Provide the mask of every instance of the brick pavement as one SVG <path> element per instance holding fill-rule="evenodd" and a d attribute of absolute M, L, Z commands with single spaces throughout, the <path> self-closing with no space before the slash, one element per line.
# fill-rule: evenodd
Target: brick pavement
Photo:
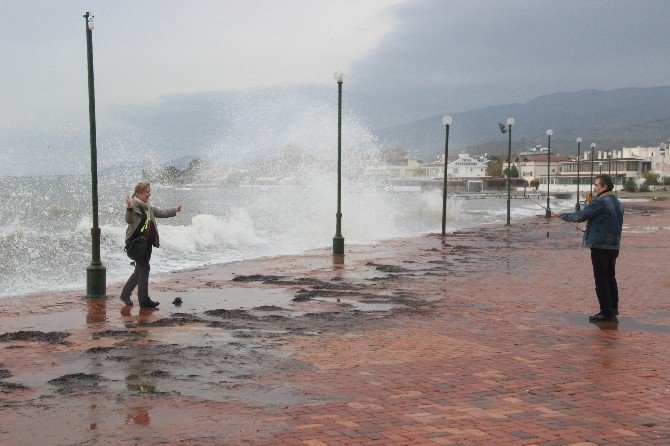
<path fill-rule="evenodd" d="M 228 278 L 234 272 L 277 274 L 306 277 L 363 287 L 363 301 L 399 302 L 393 310 L 361 313 L 358 324 L 325 319 L 314 322 L 308 331 L 288 331 L 270 336 L 252 335 L 255 349 L 266 348 L 293 365 L 276 362 L 261 364 L 262 373 L 242 377 L 223 397 L 209 390 L 144 395 L 128 386 L 119 390 L 102 387 L 101 393 L 40 397 L 46 406 L 32 414 L 10 390 L 0 392 L 0 445 L 20 437 L 24 444 L 38 444 L 35 436 L 15 434 L 26 423 L 40 421 L 51 427 L 65 422 L 75 432 L 53 444 L 222 444 L 328 446 L 341 445 L 670 445 L 670 279 L 666 262 L 670 247 L 670 205 L 628 205 L 622 251 L 618 264 L 621 301 L 619 324 L 589 324 L 586 316 L 597 311 L 588 251 L 579 247 L 580 233 L 557 219 L 529 218 L 506 228 L 488 227 L 454 233 L 444 239 L 435 235 L 387 241 L 376 246 L 348 246 L 345 267 L 332 268 L 327 251 L 316 251 L 298 257 L 247 262 L 189 278 L 200 287 L 233 286 Z M 177 376 L 180 382 L 203 386 L 216 379 L 195 362 L 191 376 L 170 368 L 170 357 L 163 357 L 162 374 Z M 105 408 L 99 422 L 75 431 L 81 414 Z M 78 360 L 72 351 L 53 354 L 55 359 Z M 298 287 L 272 283 L 265 288 L 294 290 Z M 314 309 L 325 302 L 305 302 L 294 306 Z M 196 330 L 189 325 L 169 330 Z M 141 367 L 132 376 L 152 371 Z M 145 341 L 144 348 L 159 342 Z M 0 366 L 11 359 L 0 357 Z"/>
<path fill-rule="evenodd" d="M 587 315 L 597 311 L 587 249 L 579 249 L 580 234 L 556 220 L 531 219 L 504 230 L 468 231 L 450 236 L 444 245 L 438 237 L 427 238 L 419 256 L 395 258 L 397 265 L 443 261 L 436 280 L 417 275 L 410 280 L 403 278 L 402 289 L 435 299 L 435 306 L 419 317 L 399 318 L 393 328 L 319 337 L 292 339 L 289 350 L 312 368 L 298 378 L 312 391 L 339 400 L 286 409 L 285 421 L 292 427 L 264 444 L 311 445 L 398 445 L 421 444 L 450 445 L 670 445 L 670 298 L 670 277 L 663 261 L 670 249 L 668 212 L 657 215 L 628 209 L 627 226 L 618 267 L 623 312 L 618 324 L 588 324 Z M 295 376 L 273 376 L 272 380 L 291 381 Z"/>

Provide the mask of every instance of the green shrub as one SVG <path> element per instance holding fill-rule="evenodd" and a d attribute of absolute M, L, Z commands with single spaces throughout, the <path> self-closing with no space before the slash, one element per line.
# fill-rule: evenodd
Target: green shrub
<path fill-rule="evenodd" d="M 659 183 L 658 179 L 659 181 L 660 174 L 648 171 L 644 173 L 645 183 L 649 185 L 658 185 Z"/>
<path fill-rule="evenodd" d="M 639 191 L 640 192 L 648 192 L 650 191 L 650 187 L 648 183 L 646 181 L 640 186 Z"/>
<path fill-rule="evenodd" d="M 637 185 L 634 179 L 629 177 L 624 186 L 624 190 L 628 192 L 635 192 L 637 189 Z"/>

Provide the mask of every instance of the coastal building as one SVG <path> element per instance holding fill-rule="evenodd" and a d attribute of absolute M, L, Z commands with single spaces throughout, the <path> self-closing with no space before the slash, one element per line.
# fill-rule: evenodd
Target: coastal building
<path fill-rule="evenodd" d="M 528 151 L 520 153 L 512 159 L 511 166 L 516 168 L 520 178 L 524 179 L 528 186 L 546 190 L 547 181 L 549 177 L 549 190 L 557 192 L 576 192 L 579 177 L 580 191 L 589 189 L 593 176 L 602 173 L 608 173 L 613 177 L 616 191 L 622 189 L 628 179 L 633 178 L 639 186 L 645 179 L 644 174 L 651 171 L 659 174 L 661 182 L 670 175 L 670 144 L 664 144 L 656 147 L 626 147 L 616 150 L 599 150 L 593 153 L 593 160 L 590 151 L 584 152 L 579 160 L 575 158 L 562 155 L 551 155 L 550 164 L 551 173 L 547 176 L 547 158 L 548 150 L 539 146 Z M 502 166 L 506 168 L 511 164 L 507 162 Z"/>
<path fill-rule="evenodd" d="M 643 147 L 639 146 L 635 147 L 623 147 L 620 152 L 624 158 L 641 159 L 650 162 L 649 170 L 660 175 L 659 176 L 662 183 L 665 178 L 670 178 L 670 142 L 654 147 Z"/>
<path fill-rule="evenodd" d="M 585 152 L 580 160 L 572 159 L 561 161 L 557 167 L 557 171 L 552 173 L 549 177 L 549 190 L 559 192 L 575 192 L 577 188 L 577 182 L 579 177 L 580 190 L 589 190 L 593 176 L 603 173 L 607 173 L 612 176 L 615 184 L 615 190 L 622 190 L 628 178 L 633 178 L 639 185 L 644 179 L 644 173 L 651 171 L 651 160 L 629 156 L 633 153 L 620 150 L 600 151 L 594 152 L 592 160 L 590 151 Z M 539 177 L 540 181 L 540 188 L 546 187 L 547 181 L 546 168 L 545 174 Z"/>
<path fill-rule="evenodd" d="M 400 160 L 390 160 L 385 163 L 373 166 L 369 169 L 377 176 L 383 178 L 414 178 L 424 175 L 422 167 L 421 169 L 422 161 L 418 159 L 405 158 Z"/>
<path fill-rule="evenodd" d="M 459 153 L 457 156 L 449 158 L 447 165 L 447 177 L 457 179 L 479 178 L 486 177 L 487 160 L 475 158 L 466 153 Z M 444 154 L 436 160 L 421 167 L 427 177 L 432 178 L 444 178 Z"/>
<path fill-rule="evenodd" d="M 530 187 L 539 185 L 543 176 L 546 180 L 549 160 L 550 176 L 557 175 L 560 171 L 562 163 L 570 161 L 570 157 L 558 154 L 553 154 L 548 158 L 548 148 L 539 147 L 528 151 L 519 153 L 512 161 L 511 166 L 516 167 L 519 177 L 525 180 Z M 504 169 L 508 169 L 511 163 L 507 162 L 503 165 Z"/>

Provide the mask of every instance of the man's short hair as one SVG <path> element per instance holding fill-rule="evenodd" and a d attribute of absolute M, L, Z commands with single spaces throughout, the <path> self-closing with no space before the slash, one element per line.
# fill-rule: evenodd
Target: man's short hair
<path fill-rule="evenodd" d="M 599 179 L 602 185 L 606 187 L 606 191 L 612 191 L 614 187 L 614 184 L 611 176 L 607 174 L 598 174 L 594 179 L 594 181 Z"/>

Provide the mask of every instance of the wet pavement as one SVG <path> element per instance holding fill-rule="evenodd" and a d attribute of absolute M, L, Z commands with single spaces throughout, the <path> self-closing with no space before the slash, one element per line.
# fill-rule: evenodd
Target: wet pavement
<path fill-rule="evenodd" d="M 670 281 L 666 258 L 670 248 L 670 202 L 626 204 L 626 223 L 618 270 L 622 312 L 617 323 L 593 324 L 586 318 L 597 311 L 588 250 L 579 248 L 581 232 L 559 220 L 540 217 L 513 222 L 511 227 L 485 227 L 442 236 L 434 235 L 387 241 L 373 246 L 348 245 L 344 265 L 334 265 L 329 250 L 311 251 L 301 256 L 270 258 L 186 271 L 165 276 L 151 285 L 152 298 L 162 303 L 157 311 L 122 306 L 118 298 L 84 299 L 72 293 L 4 300 L 0 315 L 0 445 L 87 444 L 421 445 L 670 445 Z M 107 288 L 111 296 L 118 296 L 119 286 Z M 171 304 L 179 296 L 182 305 Z"/>

